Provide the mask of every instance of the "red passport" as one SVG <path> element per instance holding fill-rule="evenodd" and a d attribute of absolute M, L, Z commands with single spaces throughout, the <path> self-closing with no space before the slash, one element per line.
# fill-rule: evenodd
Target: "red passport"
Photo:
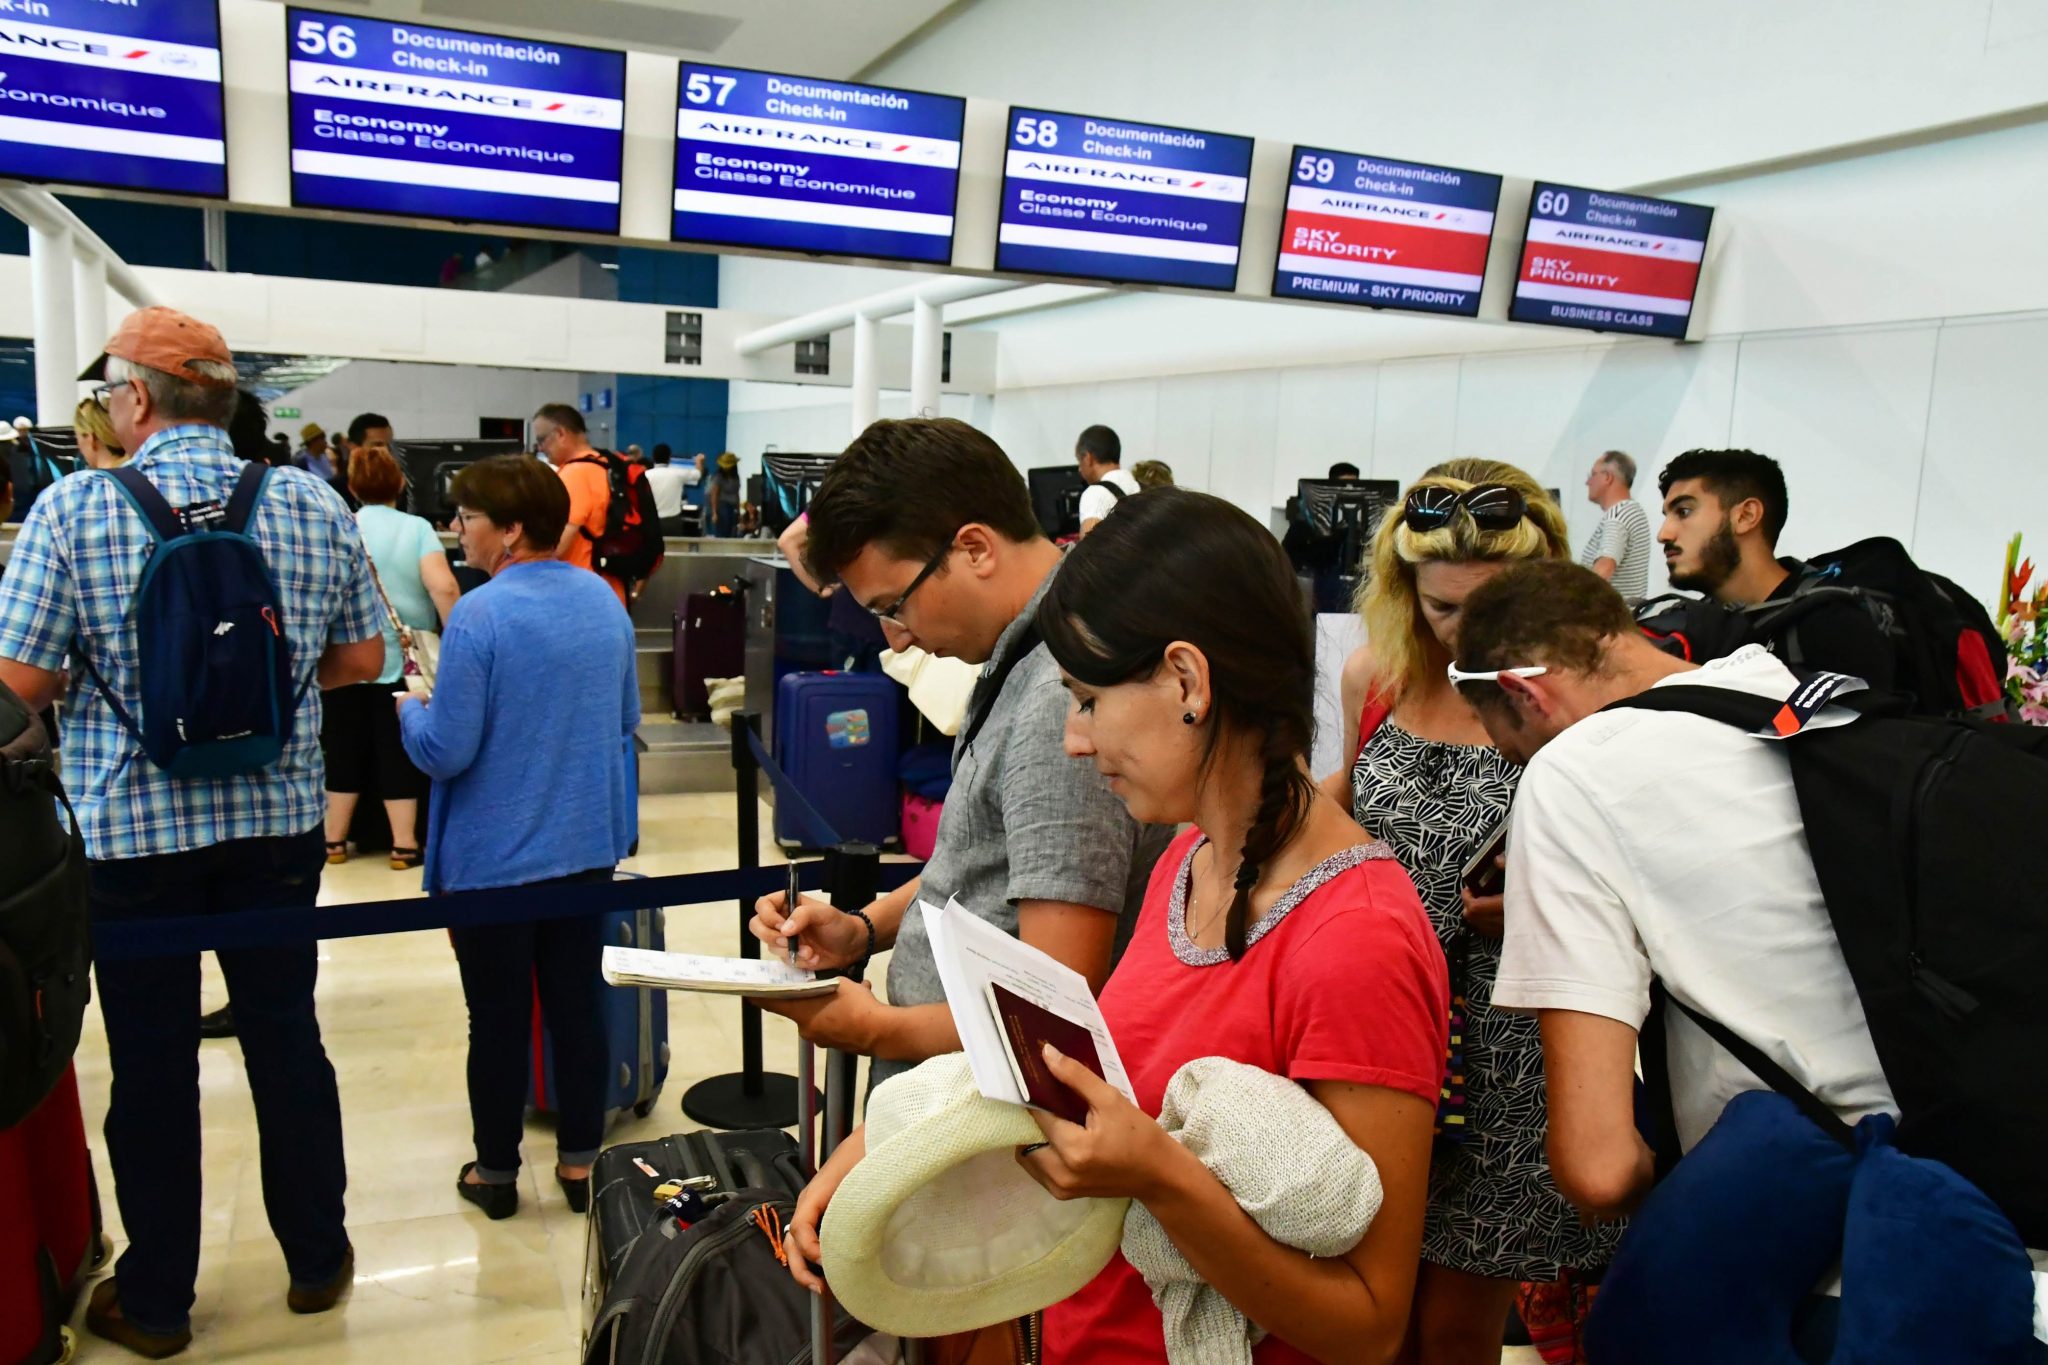
<path fill-rule="evenodd" d="M 1030 1105 L 1077 1124 L 1085 1123 L 1089 1106 L 1077 1092 L 1052 1074 L 1045 1061 L 1042 1048 L 1047 1042 L 1067 1057 L 1080 1063 L 1100 1077 L 1104 1074 L 1093 1037 L 1086 1027 L 1055 1013 L 991 981 L 986 990 L 1019 1088 Z"/>

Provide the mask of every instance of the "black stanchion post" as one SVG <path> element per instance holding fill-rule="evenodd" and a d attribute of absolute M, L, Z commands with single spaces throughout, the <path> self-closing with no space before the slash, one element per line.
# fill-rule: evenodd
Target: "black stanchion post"
<path fill-rule="evenodd" d="M 762 1022 L 758 1007 L 742 1002 L 742 1069 L 694 1084 L 682 1097 L 682 1112 L 696 1122 L 718 1129 L 786 1128 L 798 1122 L 798 1081 L 787 1074 L 765 1072 L 762 1044 Z M 745 870 L 759 868 L 759 768 L 747 739 L 760 734 L 759 713 L 739 713 L 732 718 L 732 760 L 736 776 L 736 823 L 738 868 Z M 747 929 L 754 907 L 744 897 L 739 902 L 741 955 L 758 960 L 761 945 Z"/>
<path fill-rule="evenodd" d="M 841 909 L 866 909 L 878 895 L 880 867 L 879 851 L 874 845 L 845 841 L 826 852 L 826 883 L 835 906 Z M 827 1094 L 830 1108 L 825 1115 L 826 1136 L 823 1149 L 828 1152 L 851 1131 L 855 1104 L 854 1083 L 858 1059 L 851 1053 L 827 1052 L 825 1064 L 828 1069 Z"/>

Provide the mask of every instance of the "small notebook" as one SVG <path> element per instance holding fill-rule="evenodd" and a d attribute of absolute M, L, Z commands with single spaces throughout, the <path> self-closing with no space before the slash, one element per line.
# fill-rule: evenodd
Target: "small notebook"
<path fill-rule="evenodd" d="M 719 994 L 788 998 L 800 998 L 834 993 L 838 988 L 837 978 L 820 978 L 813 972 L 791 967 L 786 962 L 764 959 L 731 958 L 609 946 L 603 952 L 602 975 L 612 985 Z"/>
<path fill-rule="evenodd" d="M 1089 1028 L 1030 1001 L 994 981 L 987 984 L 988 1001 L 998 1025 L 1014 1078 L 1028 1105 L 1078 1124 L 1085 1123 L 1090 1106 L 1078 1093 L 1053 1075 L 1042 1054 L 1046 1043 L 1101 1077 L 1104 1071 Z"/>

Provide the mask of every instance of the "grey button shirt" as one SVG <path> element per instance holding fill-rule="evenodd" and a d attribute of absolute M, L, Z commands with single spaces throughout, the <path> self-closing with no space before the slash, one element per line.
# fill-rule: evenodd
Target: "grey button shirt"
<path fill-rule="evenodd" d="M 955 744 L 953 784 L 945 802 L 933 855 L 922 874 L 920 898 L 938 906 L 955 896 L 962 906 L 1014 936 L 1018 930 L 1017 902 L 1028 899 L 1075 903 L 1120 915 L 1122 943 L 1139 907 L 1151 868 L 1171 837 L 1171 828 L 1138 825 L 1088 761 L 1067 757 L 1062 745 L 1069 700 L 1050 652 L 1037 642 L 991 699 L 990 676 L 1020 641 L 1053 579 L 1050 574 L 1021 615 L 1004 631 L 974 693 L 961 729 L 963 740 L 984 709 L 989 715 L 971 745 Z M 888 998 L 895 1005 L 935 1004 L 945 999 L 920 912 L 913 903 L 899 930 L 888 974 Z M 908 1069 L 910 1064 L 875 1059 L 871 1068 L 874 1085 Z"/>

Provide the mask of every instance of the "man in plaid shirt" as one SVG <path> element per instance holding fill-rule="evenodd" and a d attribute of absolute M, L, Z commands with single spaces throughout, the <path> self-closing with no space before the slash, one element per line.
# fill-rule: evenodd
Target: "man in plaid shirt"
<path fill-rule="evenodd" d="M 357 526 L 335 491 L 301 470 L 275 469 L 248 525 L 276 585 L 299 703 L 286 749 L 274 766 L 250 776 L 183 781 L 152 765 L 82 664 L 88 659 L 131 716 L 140 712 L 139 642 L 131 602 L 155 541 L 112 477 L 92 472 L 66 477 L 36 500 L 0 585 L 0 679 L 38 709 L 58 697 L 68 674 L 64 758 L 89 861 L 94 923 L 315 905 L 324 858 L 319 689 L 373 680 L 382 669 L 382 622 Z M 87 1321 L 93 1331 L 155 1359 L 187 1345 L 201 1230 L 197 953 L 97 964 L 97 983 L 113 1077 L 105 1134 L 128 1244 L 114 1276 L 94 1289 Z M 339 1098 L 313 1007 L 317 948 L 312 945 L 220 951 L 260 1129 L 266 1210 L 290 1271 L 289 1307 L 303 1313 L 331 1308 L 352 1279 L 353 1257 L 343 1223 L 344 1166 Z M 83 379 L 107 381 L 99 396 L 135 466 L 176 509 L 227 501 L 242 470 L 225 429 L 237 403 L 233 358 L 215 328 L 163 307 L 130 314 Z"/>

